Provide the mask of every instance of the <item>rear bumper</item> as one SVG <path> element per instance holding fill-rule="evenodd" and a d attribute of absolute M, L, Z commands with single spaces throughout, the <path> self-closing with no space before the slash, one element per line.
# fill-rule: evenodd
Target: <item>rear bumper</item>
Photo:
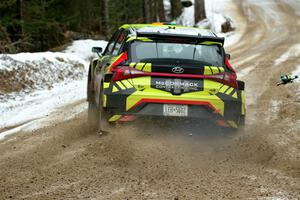
<path fill-rule="evenodd" d="M 202 92 L 189 93 L 181 95 L 174 95 L 166 93 L 162 93 L 160 94 L 136 90 L 134 91 L 123 91 L 116 93 L 105 93 L 106 103 L 106 107 L 114 113 L 114 116 L 109 121 L 116 121 L 121 120 L 124 115 L 126 119 L 133 119 L 127 116 L 164 116 L 163 109 L 163 104 L 175 104 L 188 105 L 188 115 L 185 117 L 192 118 L 203 118 L 221 122 L 220 125 L 236 128 L 238 127 L 240 117 L 244 115 L 243 91 L 237 91 L 237 95 L 235 97 L 221 93 L 213 94 L 209 94 Z"/>
<path fill-rule="evenodd" d="M 134 105 L 131 109 L 126 112 L 120 114 L 128 114 L 137 115 L 148 116 L 146 115 L 155 116 L 164 116 L 163 108 L 164 104 L 172 104 L 187 105 L 188 107 L 188 113 L 186 117 L 195 118 L 208 118 L 214 115 L 218 116 L 218 112 L 215 107 L 210 104 L 209 102 L 191 101 L 170 100 L 150 99 L 142 99 Z"/>

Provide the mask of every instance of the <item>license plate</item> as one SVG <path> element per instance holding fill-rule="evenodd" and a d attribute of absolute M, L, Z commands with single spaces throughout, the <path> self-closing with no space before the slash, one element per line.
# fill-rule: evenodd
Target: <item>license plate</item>
<path fill-rule="evenodd" d="M 181 117 L 188 116 L 188 106 L 186 105 L 167 104 L 164 104 L 163 107 L 163 115 L 166 116 L 179 116 Z"/>

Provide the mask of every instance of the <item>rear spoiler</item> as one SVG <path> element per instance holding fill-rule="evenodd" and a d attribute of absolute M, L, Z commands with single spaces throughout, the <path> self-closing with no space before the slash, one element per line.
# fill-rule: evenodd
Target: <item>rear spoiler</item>
<path fill-rule="evenodd" d="M 137 32 L 136 35 L 138 37 L 146 37 L 152 39 L 161 40 L 174 38 L 173 39 L 183 40 L 187 40 L 194 41 L 198 43 L 205 42 L 212 42 L 221 43 L 223 47 L 225 39 L 224 37 L 206 36 L 196 35 L 178 34 L 167 33 L 153 32 Z"/>

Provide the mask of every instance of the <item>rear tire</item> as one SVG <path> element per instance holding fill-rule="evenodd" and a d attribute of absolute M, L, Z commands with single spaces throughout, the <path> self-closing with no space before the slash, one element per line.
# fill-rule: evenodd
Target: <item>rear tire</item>
<path fill-rule="evenodd" d="M 103 84 L 101 84 L 101 86 L 100 93 L 98 99 L 99 97 L 99 103 L 97 109 L 97 118 L 96 116 L 97 122 L 96 120 L 97 131 L 100 133 L 109 131 L 110 125 L 110 123 L 108 121 L 109 113 L 108 115 L 108 110 L 103 106 L 104 104 L 104 97 Z"/>
<path fill-rule="evenodd" d="M 87 88 L 87 92 L 88 108 L 88 122 L 91 127 L 96 128 L 97 122 L 97 103 L 96 105 L 94 94 L 95 94 L 93 90 L 91 78 L 91 75 L 90 68 L 89 73 Z"/>
<path fill-rule="evenodd" d="M 245 115 L 241 115 L 243 116 L 240 116 L 239 122 L 239 126 L 244 127 L 245 125 Z"/>
<path fill-rule="evenodd" d="M 91 127 L 96 128 L 97 122 L 97 106 L 95 102 L 91 99 L 90 99 L 88 103 L 88 122 Z"/>

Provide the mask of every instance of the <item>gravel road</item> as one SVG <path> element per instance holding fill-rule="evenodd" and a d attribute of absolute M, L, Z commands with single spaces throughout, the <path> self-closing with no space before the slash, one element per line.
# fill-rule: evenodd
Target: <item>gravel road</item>
<path fill-rule="evenodd" d="M 21 132 L 0 141 L 0 199 L 93 199 L 97 200 L 108 199 L 128 199 L 132 200 L 153 199 L 157 200 L 168 199 L 172 200 L 217 199 L 300 199 L 300 100 L 295 91 L 299 90 L 296 85 L 277 87 L 276 82 L 280 74 L 292 71 L 300 62 L 300 56 L 290 54 L 288 61 L 283 58 L 277 60 L 295 45 L 300 43 L 300 18 L 296 11 L 300 9 L 300 2 L 296 0 L 276 1 L 236 1 L 240 21 L 245 25 L 240 42 L 227 49 L 232 55 L 232 65 L 236 66 L 241 78 L 246 81 L 247 119 L 247 126 L 238 133 L 226 133 L 215 130 L 205 122 L 192 127 L 187 122 L 171 121 L 161 121 L 153 119 L 118 125 L 108 134 L 99 136 L 88 126 L 86 112 L 82 113 L 67 121 L 55 120 L 56 113 L 51 115 L 51 125 L 31 132 Z M 61 108 L 57 113 L 67 116 L 75 105 L 84 103 L 80 101 L 74 104 Z"/>

